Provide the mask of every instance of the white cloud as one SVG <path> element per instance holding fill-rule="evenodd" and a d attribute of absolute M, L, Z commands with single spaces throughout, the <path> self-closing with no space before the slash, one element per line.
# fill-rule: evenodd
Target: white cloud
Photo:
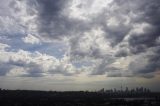
<path fill-rule="evenodd" d="M 29 34 L 25 37 L 21 39 L 26 43 L 35 44 L 40 44 L 40 40 L 36 37 L 30 34 Z"/>
<path fill-rule="evenodd" d="M 12 36 L 10 37 L 14 36 L 18 34 L 22 34 L 22 36 L 25 32 L 25 31 L 18 23 L 15 19 L 8 16 L 0 16 L 0 35 L 3 36 Z"/>
<path fill-rule="evenodd" d="M 73 18 L 85 20 L 90 20 L 90 16 L 94 16 L 96 14 L 100 13 L 103 9 L 108 7 L 109 3 L 110 3 L 114 0 L 88 0 L 84 1 L 78 0 L 73 0 L 72 3 L 71 3 L 68 11 L 71 18 Z"/>
<path fill-rule="evenodd" d="M 133 28 L 130 32 L 132 34 L 136 33 L 137 34 L 144 34 L 147 29 L 147 28 L 151 28 L 151 25 L 148 23 L 139 23 L 141 24 L 138 23 L 136 24 L 135 25 L 134 23 Z"/>
<path fill-rule="evenodd" d="M 77 39 L 71 39 L 71 50 L 72 48 L 71 53 L 71 55 L 75 56 L 79 56 L 83 58 L 87 57 L 94 58 L 102 58 L 106 56 L 107 55 L 111 55 L 114 51 L 110 45 L 109 41 L 105 39 L 103 30 L 102 30 L 99 28 L 95 28 L 88 32 L 86 32 Z M 72 42 L 72 40 L 77 40 L 79 40 L 75 42 L 75 41 Z"/>
<path fill-rule="evenodd" d="M 6 44 L 0 43 L 0 51 L 4 51 L 6 47 L 7 48 L 10 47 L 10 46 Z"/>
<path fill-rule="evenodd" d="M 118 21 L 119 20 L 114 17 L 112 17 L 107 21 L 107 25 L 110 27 L 114 26 L 118 26 L 120 22 Z"/>
<path fill-rule="evenodd" d="M 58 59 L 53 56 L 47 55 L 48 54 L 43 54 L 39 52 L 32 52 L 21 50 L 16 51 L 18 52 L 7 51 L 4 49 L 10 46 L 4 44 L 0 44 L 0 61 L 1 63 L 5 63 L 5 65 L 9 67 L 12 66 L 6 72 L 7 75 L 9 76 L 13 75 L 14 76 L 28 76 L 32 77 L 39 76 L 48 76 L 56 74 L 61 74 L 65 76 L 72 75 L 76 74 L 78 71 L 72 64 L 69 57 L 68 56 L 64 56 L 62 59 Z M 2 69 L 1 71 L 3 71 Z"/>

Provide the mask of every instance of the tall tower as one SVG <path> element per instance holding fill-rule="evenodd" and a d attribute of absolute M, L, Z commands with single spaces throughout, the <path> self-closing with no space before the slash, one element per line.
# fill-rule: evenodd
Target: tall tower
<path fill-rule="evenodd" d="M 121 83 L 121 93 L 123 90 L 122 84 Z"/>

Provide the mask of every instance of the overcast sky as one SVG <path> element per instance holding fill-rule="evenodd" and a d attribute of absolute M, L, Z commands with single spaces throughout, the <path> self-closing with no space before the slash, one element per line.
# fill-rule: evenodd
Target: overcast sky
<path fill-rule="evenodd" d="M 0 0 L 0 88 L 11 89 L 23 89 L 46 90 L 95 90 L 103 88 L 107 89 L 114 88 L 120 88 L 120 86 L 127 86 L 131 88 L 143 86 L 155 90 L 160 90 L 160 0 Z"/>

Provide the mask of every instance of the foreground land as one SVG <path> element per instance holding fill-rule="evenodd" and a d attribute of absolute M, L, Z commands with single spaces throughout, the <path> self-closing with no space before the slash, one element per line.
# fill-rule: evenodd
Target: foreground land
<path fill-rule="evenodd" d="M 19 90 L 0 90 L 0 106 L 137 106 L 160 106 L 160 93 L 154 92 L 99 92 L 75 91 L 66 92 L 46 91 L 39 91 Z"/>

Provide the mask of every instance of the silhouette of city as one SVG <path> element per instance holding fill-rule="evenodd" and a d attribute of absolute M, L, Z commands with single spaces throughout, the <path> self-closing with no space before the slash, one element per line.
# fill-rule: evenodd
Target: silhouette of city
<path fill-rule="evenodd" d="M 141 87 L 133 88 L 135 89 L 130 89 L 127 87 L 124 89 L 121 88 L 120 90 L 115 88 L 113 89 L 107 90 L 103 88 L 97 91 L 43 91 L 23 90 L 12 90 L 0 89 L 0 106 L 136 106 L 134 105 L 141 106 L 160 106 L 160 93 L 158 92 L 152 92 L 150 89 Z"/>

